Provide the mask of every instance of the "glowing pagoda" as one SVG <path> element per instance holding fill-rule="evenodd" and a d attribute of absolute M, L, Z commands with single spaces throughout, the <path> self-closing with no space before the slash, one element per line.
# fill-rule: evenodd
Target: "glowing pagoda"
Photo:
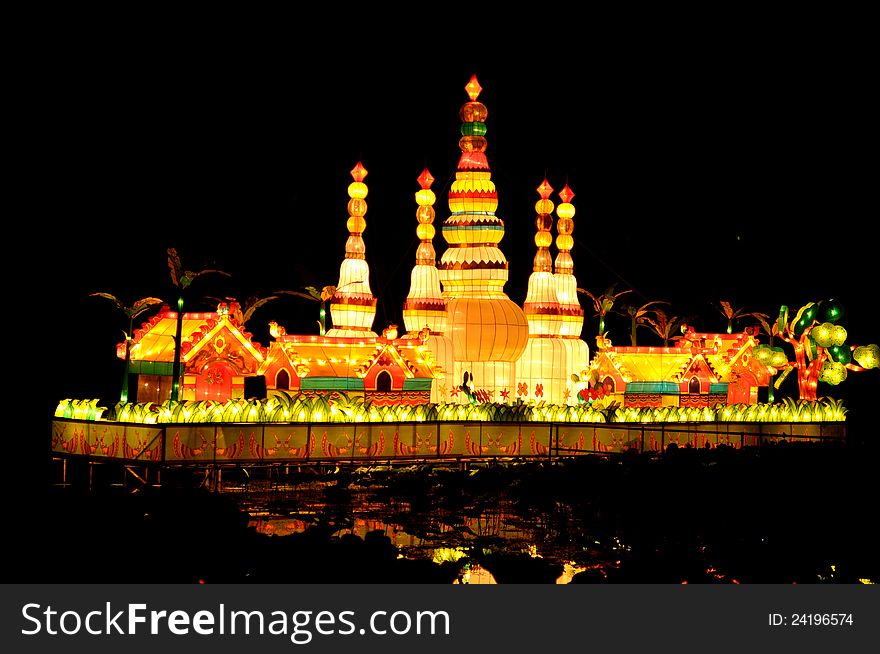
<path fill-rule="evenodd" d="M 375 317 L 377 299 L 373 296 L 369 283 L 369 267 L 365 257 L 365 245 L 362 235 L 366 227 L 365 214 L 367 210 L 366 197 L 369 189 L 363 181 L 368 172 L 359 161 L 351 172 L 354 181 L 348 187 L 349 200 L 348 205 L 349 218 L 347 222 L 347 228 L 350 233 L 345 245 L 345 258 L 341 264 L 339 280 L 330 305 L 333 328 L 326 332 L 329 337 L 351 337 L 378 336 L 371 328 Z"/>
<path fill-rule="evenodd" d="M 411 273 L 411 284 L 403 310 L 404 322 L 408 337 L 419 336 L 431 352 L 440 370 L 432 387 L 431 402 L 447 402 L 449 389 L 445 372 L 452 373 L 454 366 L 452 342 L 447 333 L 449 323 L 445 300 L 442 296 L 439 274 L 436 265 L 436 254 L 433 246 L 435 210 L 433 206 L 437 197 L 431 189 L 434 178 L 426 167 L 418 178 L 421 189 L 414 195 L 418 206 L 416 216 L 418 221 L 417 234 L 420 240 L 416 255 L 416 264 Z"/>
<path fill-rule="evenodd" d="M 546 178 L 537 189 L 540 196 L 535 208 L 537 213 L 535 242 L 537 249 L 533 264 L 533 271 L 529 277 L 524 309 L 529 324 L 529 337 L 527 345 L 516 366 L 517 398 L 538 401 L 552 399 L 556 403 L 565 403 L 573 394 L 568 390 L 570 373 L 567 358 L 567 349 L 561 337 L 561 311 L 549 248 L 553 241 L 551 232 L 553 204 L 549 197 L 553 190 Z"/>
<path fill-rule="evenodd" d="M 581 338 L 584 320 L 584 311 L 579 302 L 577 292 L 577 283 L 571 251 L 574 243 L 573 236 L 575 208 L 571 202 L 575 195 L 567 183 L 558 196 L 562 201 L 556 209 L 558 218 L 556 243 L 558 252 L 555 262 L 554 278 L 556 285 L 556 294 L 559 302 L 560 334 L 567 352 L 567 362 L 570 372 L 580 375 L 589 365 L 589 350 L 587 344 Z"/>
<path fill-rule="evenodd" d="M 525 314 L 503 291 L 508 277 L 508 263 L 498 245 L 504 235 L 504 222 L 495 215 L 498 199 L 486 156 L 486 106 L 476 100 L 482 90 L 475 75 L 465 87 L 470 99 L 461 108 L 460 161 L 447 198 L 451 214 L 444 223 L 442 233 L 449 246 L 440 258 L 439 275 L 447 305 L 449 331 L 455 354 L 453 383 L 457 384 L 468 371 L 477 387 L 496 400 L 513 389 L 515 363 L 526 347 L 529 329 Z"/>

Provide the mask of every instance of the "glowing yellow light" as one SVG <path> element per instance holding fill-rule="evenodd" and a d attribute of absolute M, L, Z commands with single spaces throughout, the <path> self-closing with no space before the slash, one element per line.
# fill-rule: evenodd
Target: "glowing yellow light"
<path fill-rule="evenodd" d="M 432 224 L 423 223 L 418 225 L 416 232 L 418 237 L 422 240 L 429 240 L 434 238 L 436 231 Z"/>
<path fill-rule="evenodd" d="M 557 216 L 561 219 L 569 220 L 573 217 L 575 213 L 575 209 L 573 205 L 566 202 L 564 202 L 556 207 L 556 212 Z"/>
<path fill-rule="evenodd" d="M 368 192 L 368 188 L 366 184 L 362 182 L 352 182 L 348 187 L 348 194 L 350 198 L 357 199 L 363 199 L 367 197 Z"/>
<path fill-rule="evenodd" d="M 833 336 L 833 330 L 835 326 L 831 323 L 828 322 L 815 326 L 810 334 L 818 345 L 826 348 L 832 346 Z"/>
<path fill-rule="evenodd" d="M 436 200 L 436 195 L 432 190 L 428 189 L 422 189 L 417 191 L 415 195 L 417 204 L 421 207 L 427 207 L 434 204 Z"/>

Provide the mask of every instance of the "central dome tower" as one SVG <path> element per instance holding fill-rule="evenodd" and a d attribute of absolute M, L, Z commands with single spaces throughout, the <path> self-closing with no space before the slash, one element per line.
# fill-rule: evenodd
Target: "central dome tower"
<path fill-rule="evenodd" d="M 465 371 L 473 375 L 474 387 L 489 391 L 511 389 L 513 382 L 513 364 L 523 352 L 528 341 L 529 327 L 523 310 L 505 295 L 504 286 L 508 278 L 508 263 L 498 246 L 504 235 L 504 222 L 494 214 L 499 203 L 486 156 L 486 106 L 477 100 L 482 89 L 474 75 L 465 87 L 470 99 L 460 110 L 462 124 L 459 145 L 462 152 L 455 177 L 448 195 L 448 202 L 451 214 L 442 227 L 442 235 L 449 245 L 442 256 L 438 269 L 448 313 L 448 332 L 453 342 L 456 364 L 456 379 L 461 380 Z"/>

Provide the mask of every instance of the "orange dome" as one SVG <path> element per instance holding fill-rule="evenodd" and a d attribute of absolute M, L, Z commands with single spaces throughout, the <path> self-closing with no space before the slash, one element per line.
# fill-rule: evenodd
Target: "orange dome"
<path fill-rule="evenodd" d="M 480 298 L 468 297 L 447 299 L 447 308 L 449 319 L 448 333 L 452 338 L 456 359 L 460 361 L 495 361 L 514 362 L 522 355 L 528 341 L 529 329 L 527 320 L 522 309 L 507 297 Z"/>

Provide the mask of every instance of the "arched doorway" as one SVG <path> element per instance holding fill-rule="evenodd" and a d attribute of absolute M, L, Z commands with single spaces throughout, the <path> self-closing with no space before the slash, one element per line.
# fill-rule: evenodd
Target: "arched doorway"
<path fill-rule="evenodd" d="M 281 390 L 289 390 L 290 386 L 290 375 L 286 369 L 281 369 L 276 376 L 275 385 L 276 389 Z"/>
<path fill-rule="evenodd" d="M 701 386 L 700 381 L 695 375 L 690 379 L 688 391 L 691 394 L 699 394 L 701 391 Z"/>
<path fill-rule="evenodd" d="M 392 378 L 389 372 L 385 370 L 378 372 L 376 380 L 376 392 L 390 392 L 392 389 Z"/>

